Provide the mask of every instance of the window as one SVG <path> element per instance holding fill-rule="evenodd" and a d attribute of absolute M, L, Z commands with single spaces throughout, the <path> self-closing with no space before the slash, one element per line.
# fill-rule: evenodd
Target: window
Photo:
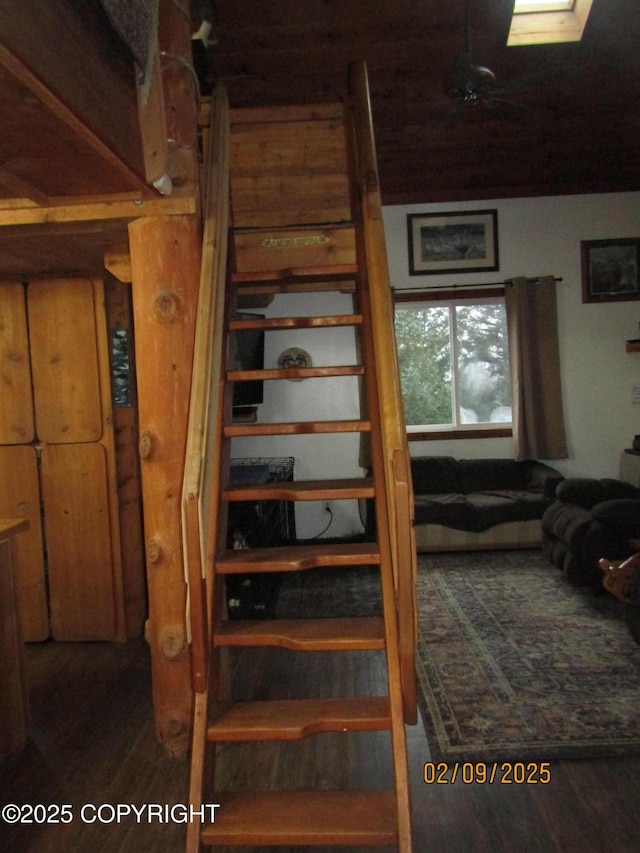
<path fill-rule="evenodd" d="M 551 11 L 568 11 L 572 10 L 574 4 L 574 0 L 515 0 L 514 9 L 514 14 L 524 14 L 532 12 Z"/>
<path fill-rule="evenodd" d="M 592 0 L 516 0 L 515 8 L 507 41 L 507 46 L 580 41 L 591 9 Z"/>
<path fill-rule="evenodd" d="M 415 432 L 450 430 L 489 429 L 498 425 L 503 428 L 511 426 L 511 393 L 506 316 L 503 297 L 471 298 L 441 301 L 399 302 L 395 309 L 396 334 L 402 390 L 408 431 Z"/>

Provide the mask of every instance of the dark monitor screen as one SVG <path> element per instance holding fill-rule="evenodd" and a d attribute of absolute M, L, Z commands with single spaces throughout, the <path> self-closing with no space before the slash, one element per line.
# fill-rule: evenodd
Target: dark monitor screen
<path fill-rule="evenodd" d="M 260 370 L 264 369 L 264 330 L 260 329 L 234 330 L 234 363 L 232 369 L 245 371 Z M 263 380 L 250 380 L 234 382 L 233 393 L 233 409 L 251 407 L 263 402 Z M 236 319 L 247 319 L 258 318 L 262 319 L 264 315 L 252 314 L 244 312 L 236 313 Z"/>

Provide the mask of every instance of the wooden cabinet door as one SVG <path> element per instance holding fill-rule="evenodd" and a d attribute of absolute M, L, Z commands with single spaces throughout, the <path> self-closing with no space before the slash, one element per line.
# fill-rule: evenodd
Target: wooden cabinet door
<path fill-rule="evenodd" d="M 27 518 L 30 527 L 14 539 L 14 572 L 23 639 L 27 641 L 42 641 L 50 635 L 45 578 L 41 521 L 40 492 L 36 448 L 26 445 L 9 445 L 0 447 L 0 516 L 15 518 Z"/>
<path fill-rule="evenodd" d="M 74 278 L 31 281 L 28 287 L 27 296 L 37 436 L 42 443 L 60 443 L 91 442 L 100 440 L 103 430 L 103 420 L 93 284 L 89 279 Z"/>
<path fill-rule="evenodd" d="M 50 612 L 52 635 L 55 640 L 114 640 L 116 632 L 114 577 L 110 527 L 110 502 L 105 449 L 97 443 L 47 445 L 41 451 L 41 475 L 48 559 Z"/>
<path fill-rule="evenodd" d="M 2 404 L 0 408 L 0 444 L 26 444 L 34 440 L 34 426 L 28 334 L 24 288 L 21 283 L 8 283 L 0 283 L 0 378 L 2 385 Z"/>
<path fill-rule="evenodd" d="M 15 569 L 24 639 L 35 642 L 51 635 L 58 640 L 121 640 L 141 633 L 145 612 L 144 567 L 141 526 L 134 490 L 120 490 L 117 476 L 127 472 L 117 468 L 105 294 L 103 280 L 84 278 L 33 279 L 26 287 L 17 283 L 0 283 L 0 379 L 4 385 L 0 412 L 0 511 L 7 517 L 29 518 L 30 530 L 19 538 Z M 45 534 L 43 544 L 40 502 L 44 506 Z M 127 524 L 124 542 L 120 530 L 121 519 Z M 41 450 L 41 466 L 38 470 L 36 446 Z M 125 512 L 119 498 L 130 501 Z M 126 439 L 134 448 L 134 434 Z M 128 425 L 135 429 L 133 412 Z"/>

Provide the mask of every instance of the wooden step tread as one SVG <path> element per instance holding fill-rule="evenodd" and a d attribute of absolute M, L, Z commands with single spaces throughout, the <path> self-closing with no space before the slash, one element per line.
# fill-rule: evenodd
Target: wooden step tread
<path fill-rule="evenodd" d="M 384 631 L 384 623 L 382 617 L 354 617 L 337 619 L 263 620 L 230 620 L 219 624 L 213 634 L 213 643 L 215 647 L 248 647 L 273 646 L 299 651 L 383 650 L 385 646 Z"/>
<path fill-rule="evenodd" d="M 354 273 L 338 279 L 318 278 L 277 281 L 259 281 L 255 283 L 247 282 L 236 287 L 239 299 L 239 308 L 244 297 L 269 296 L 280 294 L 321 293 L 329 293 L 352 294 L 356 293 L 356 277 Z"/>
<path fill-rule="evenodd" d="M 203 828 L 200 839 L 205 846 L 240 845 L 270 846 L 301 845 L 372 846 L 393 845 L 396 840 L 395 797 L 391 791 L 300 791 L 299 792 L 247 793 L 221 792 L 215 796 L 220 805 L 216 812 L 214 823 Z"/>
<path fill-rule="evenodd" d="M 330 365 L 324 366 L 301 368 L 273 368 L 260 370 L 230 371 L 226 374 L 228 381 L 248 381 L 283 380 L 336 377 L 347 376 L 364 376 L 364 367 L 360 365 Z"/>
<path fill-rule="evenodd" d="M 380 564 L 380 553 L 376 543 L 366 543 L 318 544 L 297 546 L 293 545 L 267 548 L 255 548 L 229 549 L 222 552 L 216 561 L 216 570 L 222 574 L 262 572 L 283 572 L 307 570 L 316 568 L 340 566 L 375 565 Z"/>
<path fill-rule="evenodd" d="M 362 314 L 347 314 L 341 315 L 307 316 L 263 318 L 235 319 L 229 323 L 229 329 L 236 331 L 257 329 L 270 330 L 320 328 L 343 326 L 356 326 L 362 324 Z"/>
<path fill-rule="evenodd" d="M 223 490 L 222 496 L 225 501 L 284 500 L 295 501 L 338 500 L 370 498 L 375 496 L 373 478 L 346 478 L 344 479 L 275 482 L 271 483 L 251 484 L 238 486 L 230 485 Z"/>
<path fill-rule="evenodd" d="M 233 272 L 232 277 L 232 284 L 238 287 L 245 285 L 281 283 L 293 283 L 339 281 L 356 277 L 358 270 L 357 264 L 341 264 L 339 265 L 323 265 L 307 267 L 294 267 L 275 270 L 240 272 Z"/>
<path fill-rule="evenodd" d="M 371 427 L 370 422 L 361 420 L 342 420 L 338 421 L 326 421 L 246 424 L 229 424 L 224 427 L 224 437 L 234 437 L 256 435 L 291 435 L 370 432 Z"/>
<path fill-rule="evenodd" d="M 368 731 L 389 730 L 391 725 L 389 701 L 386 696 L 284 700 L 234 703 L 220 707 L 215 713 L 208 730 L 208 739 L 215 742 L 266 740 L 298 740 L 321 732 L 342 731 Z"/>

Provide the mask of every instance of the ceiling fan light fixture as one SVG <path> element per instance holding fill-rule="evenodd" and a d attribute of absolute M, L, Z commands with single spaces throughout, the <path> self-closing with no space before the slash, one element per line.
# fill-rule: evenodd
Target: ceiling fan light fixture
<path fill-rule="evenodd" d="M 488 68 L 474 64 L 469 54 L 463 53 L 455 59 L 452 77 L 445 83 L 445 93 L 452 98 L 469 102 L 480 100 L 489 95 L 496 85 L 496 78 L 493 72 Z"/>

